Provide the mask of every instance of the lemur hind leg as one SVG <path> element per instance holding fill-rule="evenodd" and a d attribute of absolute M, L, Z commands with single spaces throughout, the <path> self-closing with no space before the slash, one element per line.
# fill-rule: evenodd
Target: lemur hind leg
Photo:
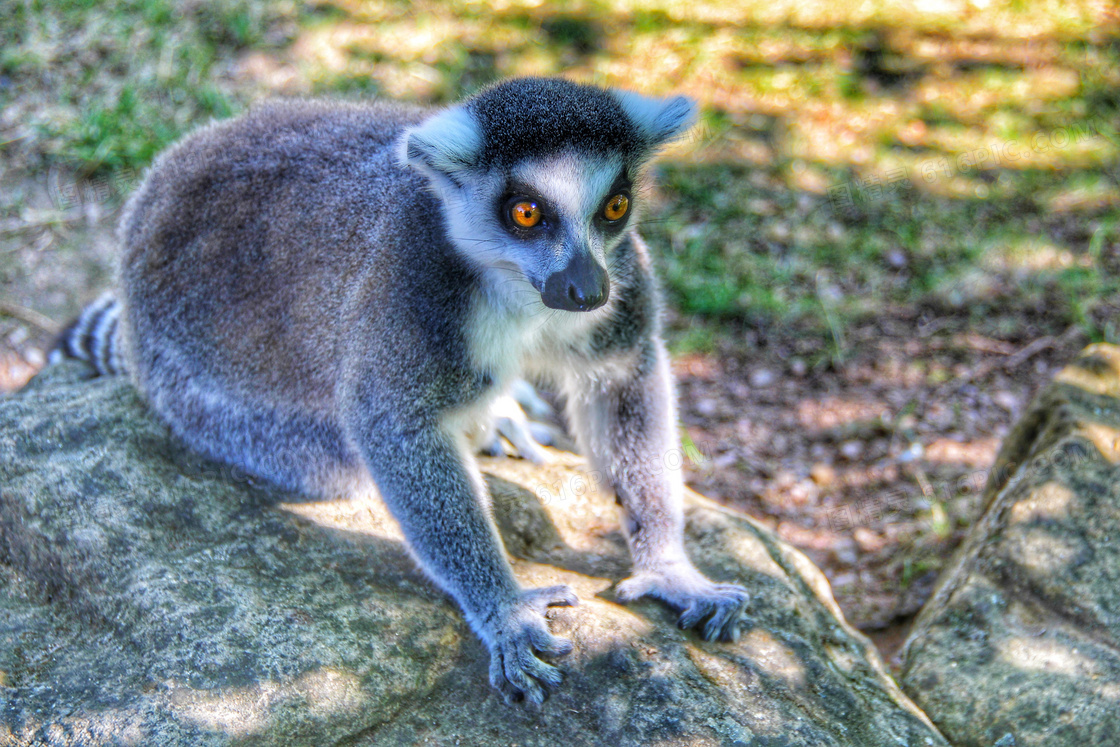
<path fill-rule="evenodd" d="M 358 454 L 347 442 L 341 427 L 329 419 L 298 410 L 253 402 L 244 396 L 230 396 L 214 381 L 203 375 L 174 376 L 174 385 L 168 382 L 149 388 L 151 405 L 189 447 L 215 460 L 238 468 L 252 476 L 262 478 L 284 489 L 316 498 L 335 497 L 348 476 L 365 469 Z M 163 377 L 169 381 L 168 371 L 162 371 Z"/>

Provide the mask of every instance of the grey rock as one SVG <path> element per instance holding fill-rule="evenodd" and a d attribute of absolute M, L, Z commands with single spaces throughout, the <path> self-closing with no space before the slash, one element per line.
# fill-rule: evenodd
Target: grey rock
<path fill-rule="evenodd" d="M 940 579 L 936 591 L 920 615 L 904 649 L 903 686 L 953 743 L 960 746 L 1074 747 L 1120 744 L 1120 371 L 1120 348 L 1099 344 L 1088 348 L 1035 400 L 1005 440 L 988 480 L 986 512 Z"/>
<path fill-rule="evenodd" d="M 737 644 L 709 644 L 674 627 L 675 614 L 653 601 L 621 606 L 611 591 L 628 567 L 613 500 L 591 489 L 596 479 L 575 456 L 557 454 L 557 464 L 541 468 L 516 460 L 482 460 L 500 530 L 524 585 L 572 584 L 582 605 L 553 612 L 553 628 L 577 645 L 560 663 L 569 676 L 542 709 L 506 706 L 487 683 L 488 656 L 451 602 L 423 578 L 406 551 L 396 525 L 375 498 L 312 502 L 278 492 L 185 452 L 149 414 L 128 383 L 115 377 L 83 381 L 81 366 L 71 363 L 49 369 L 20 393 L 0 401 L 0 743 L 20 745 L 352 745 L 395 744 L 643 745 L 648 744 L 858 746 L 947 744 L 889 678 L 872 646 L 843 620 L 823 576 L 804 556 L 746 517 L 690 494 L 687 506 L 689 544 L 699 567 L 716 578 L 744 582 L 753 593 L 752 618 Z"/>

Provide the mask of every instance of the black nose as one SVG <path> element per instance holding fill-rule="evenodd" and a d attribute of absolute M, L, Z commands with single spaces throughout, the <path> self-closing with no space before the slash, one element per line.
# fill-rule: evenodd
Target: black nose
<path fill-rule="evenodd" d="M 606 271 L 588 252 L 578 252 L 565 268 L 553 274 L 546 279 L 541 295 L 545 305 L 551 308 L 568 311 L 590 311 L 603 305 L 609 297 L 610 282 Z"/>

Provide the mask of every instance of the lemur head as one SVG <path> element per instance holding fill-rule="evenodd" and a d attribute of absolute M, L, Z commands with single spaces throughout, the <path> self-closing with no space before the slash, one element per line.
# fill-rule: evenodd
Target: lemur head
<path fill-rule="evenodd" d="M 587 312 L 603 305 L 608 299 L 610 256 L 640 206 L 638 186 L 644 167 L 659 147 L 683 134 L 695 120 L 695 104 L 683 97 L 656 99 L 629 92 L 576 84 L 562 79 L 522 78 L 501 82 L 452 107 L 442 110 L 404 133 L 401 142 L 401 160 L 425 174 L 442 203 L 452 243 L 479 267 L 504 273 L 512 283 L 528 281 L 548 308 Z"/>

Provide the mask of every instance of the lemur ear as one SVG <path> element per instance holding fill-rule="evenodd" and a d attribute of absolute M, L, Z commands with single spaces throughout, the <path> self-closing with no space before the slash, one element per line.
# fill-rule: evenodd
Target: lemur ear
<path fill-rule="evenodd" d="M 476 122 L 464 106 L 455 106 L 436 113 L 416 126 L 405 131 L 400 141 L 399 157 L 402 164 L 408 165 L 425 172 L 444 175 L 456 181 L 456 174 L 469 169 L 475 165 L 481 148 L 481 140 Z"/>
<path fill-rule="evenodd" d="M 680 137 L 695 123 L 697 115 L 697 105 L 685 96 L 677 96 L 666 98 L 651 98 L 633 92 L 616 89 L 612 91 L 631 121 L 645 137 L 650 148 L 656 148 Z"/>

